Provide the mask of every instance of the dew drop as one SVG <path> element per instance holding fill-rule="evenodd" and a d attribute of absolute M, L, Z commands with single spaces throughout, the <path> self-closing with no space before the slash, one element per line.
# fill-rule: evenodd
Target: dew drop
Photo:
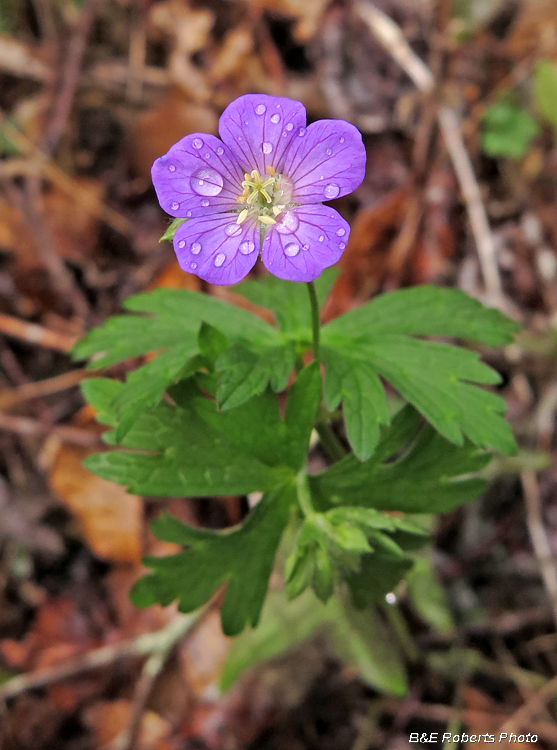
<path fill-rule="evenodd" d="M 301 137 L 305 136 L 307 131 L 305 127 L 301 127 L 298 131 L 298 136 Z"/>
<path fill-rule="evenodd" d="M 288 211 L 283 214 L 282 221 L 277 221 L 276 228 L 277 232 L 281 234 L 287 234 L 295 232 L 299 226 L 299 220 L 295 212 L 291 211 Z"/>
<path fill-rule="evenodd" d="M 204 198 L 201 202 L 201 205 L 204 207 L 208 207 L 209 205 L 209 200 L 205 199 Z"/>
<path fill-rule="evenodd" d="M 335 184 L 328 184 L 324 190 L 324 194 L 327 199 L 333 199 L 338 196 L 340 192 L 340 188 Z"/>
<path fill-rule="evenodd" d="M 231 236 L 235 236 L 239 234 L 242 230 L 241 226 L 235 223 L 226 226 L 225 231 L 226 235 Z"/>
<path fill-rule="evenodd" d="M 263 115 L 266 111 L 266 107 L 264 104 L 260 103 L 255 107 L 255 111 L 257 115 Z"/>
<path fill-rule="evenodd" d="M 331 156 L 332 152 L 332 149 L 328 148 L 326 150 L 326 154 L 327 156 Z"/>
<path fill-rule="evenodd" d="M 243 136 L 242 135 L 238 135 L 237 139 L 238 141 L 242 141 L 243 140 Z"/>
<path fill-rule="evenodd" d="M 239 247 L 241 253 L 245 255 L 247 255 L 251 253 L 255 249 L 255 245 L 253 241 L 249 240 L 242 242 Z"/>
<path fill-rule="evenodd" d="M 179 203 L 175 202 L 174 201 L 171 205 L 172 210 L 178 210 L 179 208 Z"/>
<path fill-rule="evenodd" d="M 221 147 L 217 147 L 216 152 L 218 155 L 222 155 L 224 153 L 224 149 Z"/>
<path fill-rule="evenodd" d="M 191 269 L 195 270 L 197 268 L 197 264 L 196 262 L 192 262 L 190 266 L 191 268 Z"/>
<path fill-rule="evenodd" d="M 202 248 L 200 243 L 198 242 L 194 242 L 191 247 L 191 251 L 194 255 L 198 255 L 201 251 Z"/>
<path fill-rule="evenodd" d="M 211 155 L 208 151 L 207 153 L 204 154 L 206 155 L 204 155 L 206 159 L 209 159 Z"/>
<path fill-rule="evenodd" d="M 339 249 L 344 250 L 346 246 L 346 244 L 342 242 L 340 243 L 339 244 Z"/>
<path fill-rule="evenodd" d="M 304 250 L 308 250 L 309 248 L 309 244 L 304 244 L 303 247 Z"/>
<path fill-rule="evenodd" d="M 344 137 L 340 137 L 340 143 L 344 143 L 345 142 L 345 138 Z"/>
<path fill-rule="evenodd" d="M 176 168 L 174 164 L 170 164 L 168 168 L 170 172 L 174 172 Z"/>
<path fill-rule="evenodd" d="M 272 123 L 277 124 L 280 120 L 280 115 L 277 113 L 276 113 L 272 115 L 270 119 Z"/>
<path fill-rule="evenodd" d="M 294 257 L 299 253 L 300 249 L 300 248 L 299 244 L 295 243 L 289 243 L 284 249 L 284 253 L 289 257 Z"/>
<path fill-rule="evenodd" d="M 192 212 L 188 210 L 186 214 L 187 217 L 190 218 L 192 214 Z"/>
<path fill-rule="evenodd" d="M 215 257 L 214 262 L 214 266 L 218 267 L 222 266 L 225 261 L 226 257 L 224 253 L 220 253 Z"/>
<path fill-rule="evenodd" d="M 342 227 L 337 230 L 336 234 L 340 237 L 344 236 L 346 232 L 344 228 L 343 229 Z"/>
<path fill-rule="evenodd" d="M 325 238 L 323 234 L 321 234 L 318 239 L 320 241 L 318 242 L 323 242 Z"/>
<path fill-rule="evenodd" d="M 271 153 L 273 149 L 273 145 L 269 142 L 264 142 L 261 147 L 263 153 L 265 154 L 269 154 Z"/>
<path fill-rule="evenodd" d="M 192 142 L 193 147 L 197 149 L 200 149 L 203 145 L 203 141 L 199 138 L 194 138 Z"/>
<path fill-rule="evenodd" d="M 182 240 L 178 243 L 178 247 L 181 249 L 183 249 L 185 247 L 186 243 L 184 240 Z"/>
<path fill-rule="evenodd" d="M 294 126 L 292 123 L 288 123 L 286 126 L 286 130 L 288 131 L 292 131 Z"/>
<path fill-rule="evenodd" d="M 204 196 L 216 196 L 220 194 L 223 188 L 223 179 L 221 175 L 213 169 L 208 167 L 199 169 L 195 172 L 190 181 L 192 189 L 196 194 Z"/>
<path fill-rule="evenodd" d="M 245 126 L 249 125 L 249 120 L 245 120 L 244 123 L 244 125 L 247 125 Z"/>

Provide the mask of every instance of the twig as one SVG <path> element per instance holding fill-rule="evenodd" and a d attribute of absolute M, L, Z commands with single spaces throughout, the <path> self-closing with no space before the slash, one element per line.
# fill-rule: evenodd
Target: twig
<path fill-rule="evenodd" d="M 53 115 L 44 138 L 44 150 L 50 154 L 54 149 L 63 133 L 70 113 L 81 70 L 83 57 L 95 10 L 98 0 L 86 0 L 81 12 L 81 16 L 76 29 L 69 42 L 65 59 L 60 89 L 55 103 Z"/>
<path fill-rule="evenodd" d="M 0 685 L 0 701 L 15 697 L 29 690 L 43 687 L 107 665 L 123 658 L 149 656 L 157 652 L 163 653 L 188 634 L 188 633 L 208 610 L 208 606 L 188 615 L 178 615 L 165 627 L 158 631 L 141 635 L 134 639 L 128 639 L 96 649 L 70 659 L 61 664 L 41 669 L 31 673 L 19 675 Z"/>
<path fill-rule="evenodd" d="M 144 70 L 146 58 L 146 33 L 145 0 L 136 0 L 136 2 L 132 7 L 133 18 L 131 26 L 128 59 L 128 78 L 126 88 L 126 95 L 129 100 L 133 102 L 138 102 L 141 100 L 144 76 Z"/>
<path fill-rule="evenodd" d="M 467 152 L 463 141 L 458 118 L 454 111 L 445 105 L 440 105 L 437 110 L 437 116 L 467 208 L 472 230 L 475 240 L 488 300 L 491 305 L 501 306 L 503 302 L 502 289 L 496 259 L 495 247 L 480 190 Z M 385 14 L 364 0 L 360 0 L 356 6 L 358 14 L 367 24 L 372 32 L 411 78 L 419 90 L 427 94 L 433 90 L 435 85 L 434 77 L 430 69 L 413 51 L 405 39 L 399 26 Z"/>
<path fill-rule="evenodd" d="M 548 596 L 553 610 L 555 620 L 557 624 L 557 571 L 552 558 L 552 551 L 544 528 L 539 490 L 535 473 L 525 469 L 521 474 L 521 480 L 526 504 L 527 518 L 527 523 L 535 555 L 537 559 Z"/>
<path fill-rule="evenodd" d="M 79 338 L 56 332 L 36 324 L 21 320 L 15 317 L 0 313 L 0 332 L 10 337 L 16 338 L 30 344 L 34 344 L 65 353 L 69 352 L 77 342 Z"/>
<path fill-rule="evenodd" d="M 100 437 L 97 433 L 81 428 L 70 425 L 54 425 L 45 423 L 26 417 L 16 416 L 0 413 L 0 429 L 23 436 L 45 435 L 43 434 L 54 435 L 62 441 L 86 447 L 99 447 L 102 443 Z"/>
<path fill-rule="evenodd" d="M 0 411 L 3 411 L 13 406 L 35 398 L 59 392 L 76 386 L 84 380 L 92 377 L 96 377 L 102 374 L 102 370 L 93 371 L 84 369 L 76 369 L 54 377 L 35 382 L 30 382 L 13 389 L 0 390 Z"/>
<path fill-rule="evenodd" d="M 513 729 L 520 729 L 530 722 L 530 717 L 540 711 L 557 691 L 557 675 L 550 680 L 503 723 L 499 730 L 499 733 L 509 732 Z M 557 739 L 557 727 L 554 734 Z"/>

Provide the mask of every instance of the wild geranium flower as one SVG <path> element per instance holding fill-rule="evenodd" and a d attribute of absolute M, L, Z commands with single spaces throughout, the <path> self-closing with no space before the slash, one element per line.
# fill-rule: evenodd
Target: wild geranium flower
<path fill-rule="evenodd" d="M 172 217 L 188 219 L 175 232 L 174 246 L 181 268 L 213 284 L 228 285 L 241 281 L 254 266 L 260 250 L 264 265 L 274 275 L 283 279 L 301 282 L 313 281 L 327 267 L 337 262 L 345 249 L 350 227 L 338 212 L 322 203 L 348 194 L 360 185 L 364 176 L 366 156 L 360 133 L 352 124 L 341 120 L 321 120 L 306 127 L 306 111 L 300 102 L 280 97 L 250 94 L 238 98 L 225 109 L 219 123 L 220 140 L 211 134 L 193 133 L 183 138 L 153 164 L 152 177 L 160 204 Z"/>

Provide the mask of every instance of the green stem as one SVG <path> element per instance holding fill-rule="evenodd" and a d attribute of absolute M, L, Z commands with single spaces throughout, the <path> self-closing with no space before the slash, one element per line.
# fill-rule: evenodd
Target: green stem
<path fill-rule="evenodd" d="M 320 360 L 320 325 L 319 306 L 314 281 L 311 282 L 307 282 L 307 286 L 309 294 L 311 307 L 312 319 L 313 347 L 314 358 L 318 363 Z"/>
<path fill-rule="evenodd" d="M 346 452 L 340 441 L 339 441 L 332 428 L 327 422 L 319 422 L 314 426 L 319 436 L 321 444 L 331 459 L 335 462 L 343 458 L 346 454 Z"/>
<path fill-rule="evenodd" d="M 301 509 L 306 518 L 313 516 L 315 513 L 312 502 L 307 473 L 303 468 L 298 474 L 296 480 L 298 501 Z"/>

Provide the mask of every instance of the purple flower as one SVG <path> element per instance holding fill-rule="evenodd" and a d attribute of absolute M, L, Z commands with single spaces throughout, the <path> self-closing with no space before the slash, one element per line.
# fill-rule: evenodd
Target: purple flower
<path fill-rule="evenodd" d="M 337 262 L 345 249 L 350 229 L 346 221 L 333 209 L 320 203 L 349 194 L 360 185 L 364 177 L 366 156 L 360 133 L 353 125 L 341 120 L 321 120 L 306 127 L 306 111 L 301 103 L 290 99 L 258 94 L 241 96 L 229 105 L 220 118 L 219 130 L 222 141 L 209 134 L 194 133 L 183 138 L 153 164 L 152 177 L 160 204 L 169 215 L 189 219 L 176 230 L 174 246 L 181 268 L 213 284 L 228 285 L 240 281 L 253 268 L 261 248 L 263 264 L 278 278 L 301 282 L 315 280 L 323 269 Z"/>

